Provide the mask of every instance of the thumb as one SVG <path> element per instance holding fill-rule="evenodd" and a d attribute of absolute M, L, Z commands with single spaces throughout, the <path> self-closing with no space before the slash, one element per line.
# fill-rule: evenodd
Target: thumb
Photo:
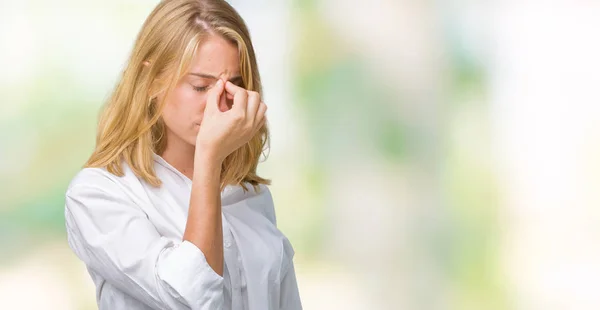
<path fill-rule="evenodd" d="M 223 93 L 224 87 L 223 81 L 220 78 L 215 85 L 209 91 L 207 95 L 207 101 L 205 109 L 209 111 L 219 111 L 218 107 L 221 95 Z"/>

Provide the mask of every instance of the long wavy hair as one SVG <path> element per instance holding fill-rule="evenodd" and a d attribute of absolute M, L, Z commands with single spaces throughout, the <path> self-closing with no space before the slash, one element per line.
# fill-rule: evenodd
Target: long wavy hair
<path fill-rule="evenodd" d="M 161 181 L 155 174 L 152 152 L 161 155 L 166 146 L 166 127 L 161 116 L 166 101 L 158 99 L 157 95 L 162 92 L 169 93 L 190 68 L 191 62 L 199 46 L 208 35 L 219 35 L 238 47 L 243 88 L 258 92 L 262 95 L 262 88 L 254 50 L 247 26 L 238 13 L 225 0 L 162 0 L 147 18 L 139 33 L 129 59 L 115 88 L 100 114 L 97 133 L 95 150 L 84 167 L 104 167 L 113 174 L 121 177 L 124 173 L 121 164 L 124 160 L 136 175 L 154 186 L 161 186 Z M 224 161 L 221 168 L 221 190 L 227 185 L 243 185 L 246 181 L 257 188 L 259 184 L 270 184 L 270 180 L 259 177 L 255 172 L 261 155 L 269 146 L 269 133 L 266 123 L 250 141 L 229 155 Z"/>

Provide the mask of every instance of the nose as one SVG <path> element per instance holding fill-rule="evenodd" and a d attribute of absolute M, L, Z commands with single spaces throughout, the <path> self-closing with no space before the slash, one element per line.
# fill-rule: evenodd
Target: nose
<path fill-rule="evenodd" d="M 233 104 L 232 98 L 230 99 L 226 90 L 223 90 L 223 92 L 220 97 L 219 100 L 219 109 L 223 112 L 230 110 Z M 224 84 L 227 80 L 228 79 L 223 79 Z"/>

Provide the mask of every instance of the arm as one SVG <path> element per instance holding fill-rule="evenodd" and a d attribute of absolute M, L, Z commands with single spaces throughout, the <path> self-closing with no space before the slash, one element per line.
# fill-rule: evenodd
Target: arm
<path fill-rule="evenodd" d="M 221 162 L 202 152 L 198 152 L 195 157 L 193 178 L 192 189 L 190 200 L 190 207 L 183 239 L 194 244 L 204 253 L 209 264 L 219 275 L 223 276 L 223 268 L 224 260 L 221 209 L 220 182 L 220 176 Z"/>
<path fill-rule="evenodd" d="M 302 310 L 302 306 L 297 283 L 294 264 L 291 263 L 282 279 L 281 286 L 280 309 L 291 310 Z"/>
<path fill-rule="evenodd" d="M 207 100 L 202 121 L 196 137 L 192 192 L 190 199 L 190 208 L 183 239 L 197 245 L 207 256 L 208 262 L 218 274 L 222 275 L 224 262 L 221 210 L 221 173 L 222 165 L 227 156 L 248 142 L 259 130 L 264 125 L 265 119 L 266 105 L 260 101 L 260 94 L 253 91 L 248 91 L 227 81 L 225 84 L 220 78 L 207 94 Z M 225 112 L 220 111 L 219 103 L 226 99 L 224 92 L 233 97 L 233 107 Z"/>
<path fill-rule="evenodd" d="M 182 308 L 201 309 L 221 309 L 223 304 L 223 278 L 214 271 L 208 263 L 204 254 L 195 244 L 185 241 L 178 243 L 161 236 L 146 216 L 114 181 L 99 175 L 88 175 L 86 181 L 75 185 L 69 189 L 66 196 L 65 215 L 69 245 L 80 259 L 91 269 L 111 284 L 154 309 L 178 309 Z"/>
<path fill-rule="evenodd" d="M 292 260 L 295 253 L 291 244 L 286 237 L 285 248 L 287 254 L 290 258 L 290 262 L 285 269 L 282 277 L 280 291 L 280 309 L 291 310 L 302 310 L 302 306 L 297 283 L 294 264 Z M 261 186 L 265 193 L 266 197 L 265 212 L 266 217 L 276 226 L 277 226 L 276 212 L 275 211 L 272 195 L 268 187 L 266 186 Z"/>

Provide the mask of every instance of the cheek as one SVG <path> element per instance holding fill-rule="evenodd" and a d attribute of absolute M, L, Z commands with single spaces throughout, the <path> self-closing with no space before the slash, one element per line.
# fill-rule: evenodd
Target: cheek
<path fill-rule="evenodd" d="M 198 92 L 190 87 L 184 87 L 173 94 L 172 102 L 182 113 L 192 119 L 196 119 L 200 115 L 202 115 L 204 110 L 206 101 L 206 97 L 205 93 Z"/>
<path fill-rule="evenodd" d="M 194 123 L 201 121 L 206 103 L 206 97 L 205 93 L 198 92 L 191 88 L 183 86 L 177 89 L 175 89 L 167 99 L 166 105 L 163 114 L 163 116 L 167 126 L 173 129 L 178 128 L 181 130 L 173 130 L 176 131 L 185 130 L 191 128 L 197 128 Z"/>
<path fill-rule="evenodd" d="M 198 115 L 203 113 L 205 107 L 206 97 L 205 93 L 195 91 L 192 87 L 186 87 L 184 86 L 175 93 L 174 101 L 185 114 L 191 117 L 195 117 Z"/>

